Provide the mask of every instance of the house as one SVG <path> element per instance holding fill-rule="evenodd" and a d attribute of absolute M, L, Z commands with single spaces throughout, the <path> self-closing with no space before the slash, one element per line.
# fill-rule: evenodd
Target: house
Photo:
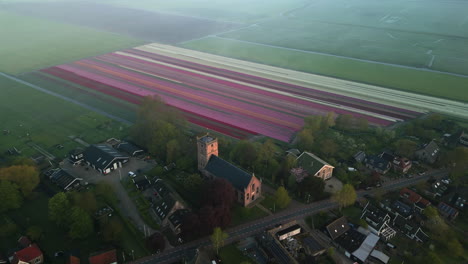
<path fill-rule="evenodd" d="M 161 223 L 164 227 L 167 223 L 168 217 L 172 214 L 177 210 L 181 209 L 185 209 L 184 208 L 183 204 L 175 199 L 170 195 L 166 195 L 165 197 L 158 201 L 154 203 L 153 208 Z"/>
<path fill-rule="evenodd" d="M 169 216 L 169 226 L 171 229 L 175 234 L 179 234 L 181 231 L 181 225 L 183 222 L 184 218 L 189 212 L 189 210 L 187 209 L 179 209 Z"/>
<path fill-rule="evenodd" d="M 84 161 L 98 171 L 103 174 L 107 174 L 116 169 L 122 167 L 123 164 L 129 162 L 129 157 L 126 155 L 119 152 L 110 146 L 105 144 L 95 144 L 97 145 L 92 145 L 87 148 L 84 153 Z"/>
<path fill-rule="evenodd" d="M 300 151 L 297 149 L 290 149 L 286 151 L 287 155 L 291 156 L 295 158 L 296 158 L 300 155 Z"/>
<path fill-rule="evenodd" d="M 384 151 L 378 156 L 385 160 L 391 163 L 396 159 L 396 156 L 391 153 L 387 151 Z"/>
<path fill-rule="evenodd" d="M 334 240 L 343 234 L 347 232 L 350 228 L 350 227 L 346 218 L 346 217 L 343 216 L 343 217 L 337 219 L 328 225 L 327 224 L 326 228 L 332 240 Z"/>
<path fill-rule="evenodd" d="M 218 157 L 218 143 L 217 139 L 208 135 L 197 137 L 198 161 L 198 168 L 205 177 L 212 178 L 223 178 L 230 182 L 234 188 L 237 201 L 244 206 L 248 206 L 259 198 L 262 192 L 262 182 L 252 173 L 250 173 Z"/>
<path fill-rule="evenodd" d="M 302 229 L 300 225 L 296 224 L 289 227 L 277 232 L 276 235 L 279 241 L 281 241 L 294 236 L 298 234 L 300 234 Z"/>
<path fill-rule="evenodd" d="M 433 140 L 427 144 L 423 145 L 420 149 L 416 150 L 415 155 L 418 159 L 422 161 L 430 164 L 434 163 L 437 159 L 440 153 L 440 149 L 436 143 Z"/>
<path fill-rule="evenodd" d="M 67 264 L 80 264 L 80 260 L 77 256 L 71 255 L 70 255 L 67 260 L 66 263 Z"/>
<path fill-rule="evenodd" d="M 427 207 L 432 204 L 429 201 L 425 199 L 420 195 L 413 191 L 407 188 L 403 188 L 400 192 L 400 197 L 404 199 L 409 203 L 414 205 L 415 209 L 420 212 L 421 212 Z"/>
<path fill-rule="evenodd" d="M 69 156 L 68 160 L 71 161 L 69 162 L 75 165 L 79 164 L 83 161 L 84 157 L 84 150 L 81 148 L 77 148 L 72 150 L 69 152 Z"/>
<path fill-rule="evenodd" d="M 30 240 L 27 236 L 21 236 L 18 240 L 18 245 L 19 245 L 21 249 L 23 249 L 30 246 L 32 244 Z"/>
<path fill-rule="evenodd" d="M 140 190 L 144 190 L 148 188 L 151 184 L 151 182 L 147 177 L 146 175 L 140 175 L 132 179 L 133 183 L 135 184 L 136 188 Z"/>
<path fill-rule="evenodd" d="M 39 248 L 36 244 L 32 244 L 14 253 L 13 257 L 11 261 L 11 264 L 40 264 L 44 263 L 44 259 L 42 251 Z"/>
<path fill-rule="evenodd" d="M 396 215 L 392 222 L 392 226 L 402 233 L 404 234 L 411 239 L 415 240 L 419 242 L 423 242 L 423 243 L 429 240 L 429 237 L 422 230 L 419 226 L 412 221 L 406 219 L 400 215 L 396 214 Z"/>
<path fill-rule="evenodd" d="M 359 151 L 353 155 L 354 160 L 357 162 L 362 163 L 364 160 L 365 162 L 366 156 L 365 152 L 361 151 Z"/>
<path fill-rule="evenodd" d="M 392 162 L 393 167 L 395 172 L 406 174 L 412 166 L 412 162 L 408 159 L 407 158 L 397 157 L 399 158 L 395 158 Z"/>
<path fill-rule="evenodd" d="M 117 258 L 117 254 L 116 249 L 112 249 L 112 250 L 103 251 L 90 254 L 89 260 L 89 264 L 116 264 L 118 263 Z"/>
<path fill-rule="evenodd" d="M 144 150 L 141 148 L 131 143 L 127 142 L 122 142 L 118 144 L 117 143 L 116 149 L 122 152 L 126 153 L 131 156 L 136 157 L 134 156 L 140 155 L 144 153 Z"/>
<path fill-rule="evenodd" d="M 459 214 L 458 210 L 454 208 L 443 202 L 440 202 L 437 208 L 441 215 L 450 220 L 454 220 L 458 215 Z"/>
<path fill-rule="evenodd" d="M 80 184 L 83 179 L 81 178 L 77 178 L 71 175 L 66 171 L 63 169 L 56 169 L 50 176 L 51 181 L 58 185 L 61 189 L 65 191 L 69 191 L 78 188 L 82 184 Z"/>
<path fill-rule="evenodd" d="M 334 167 L 329 164 L 310 152 L 304 152 L 296 159 L 297 163 L 296 162 L 297 166 L 303 169 L 310 175 L 321 178 L 321 179 L 326 180 L 331 179 Z"/>
<path fill-rule="evenodd" d="M 468 147 L 468 134 L 467 134 L 463 131 L 460 136 L 459 139 L 459 143 L 464 146 L 467 147 Z"/>
<path fill-rule="evenodd" d="M 391 228 L 389 224 L 392 218 L 391 218 L 390 214 L 382 210 L 368 202 L 364 208 L 362 214 L 360 218 L 365 220 L 368 225 L 368 229 L 377 236 L 381 236 L 383 239 L 388 240 L 395 236 L 396 232 Z"/>
<path fill-rule="evenodd" d="M 373 156 L 368 156 L 365 160 L 365 166 L 370 169 L 376 172 L 381 174 L 385 174 L 389 171 L 391 167 L 391 163 L 388 161 L 378 156 L 375 156 L 371 155 Z"/>

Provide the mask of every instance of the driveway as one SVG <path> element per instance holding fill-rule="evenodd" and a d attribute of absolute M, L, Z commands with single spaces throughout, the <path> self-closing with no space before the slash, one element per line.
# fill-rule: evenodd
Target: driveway
<path fill-rule="evenodd" d="M 129 177 L 127 172 L 131 171 L 135 172 L 140 169 L 143 172 L 150 170 L 155 165 L 153 161 L 145 161 L 134 158 L 130 158 L 132 159 L 121 168 L 106 175 L 104 175 L 86 165 L 80 165 L 74 166 L 66 161 L 62 162 L 61 167 L 74 176 L 81 178 L 86 182 L 94 184 L 101 183 L 106 183 L 112 186 L 118 199 L 118 206 L 122 215 L 131 221 L 137 229 L 148 236 L 155 232 L 155 231 L 145 224 L 138 211 L 134 203 L 127 193 L 120 181 L 125 179 L 125 177 Z"/>

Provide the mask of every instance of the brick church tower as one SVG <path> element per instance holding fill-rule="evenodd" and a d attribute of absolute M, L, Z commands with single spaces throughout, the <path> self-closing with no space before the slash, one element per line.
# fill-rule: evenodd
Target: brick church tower
<path fill-rule="evenodd" d="M 218 156 L 218 142 L 216 138 L 212 137 L 207 134 L 207 135 L 201 137 L 197 137 L 198 161 L 198 170 L 203 170 L 207 164 L 212 154 L 213 155 Z"/>

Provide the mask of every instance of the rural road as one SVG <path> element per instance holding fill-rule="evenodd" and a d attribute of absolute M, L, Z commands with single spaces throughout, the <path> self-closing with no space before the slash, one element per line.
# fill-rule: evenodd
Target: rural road
<path fill-rule="evenodd" d="M 246 237 L 261 233 L 266 229 L 272 227 L 276 224 L 287 222 L 294 220 L 299 220 L 307 216 L 318 212 L 333 209 L 339 205 L 331 200 L 324 200 L 299 207 L 289 209 L 273 215 L 269 216 L 226 230 L 229 235 L 226 244 L 232 243 Z M 161 254 L 149 256 L 129 263 L 134 264 L 168 264 L 185 258 L 186 255 L 200 247 L 211 245 L 209 238 L 203 238 L 172 249 Z M 439 178 L 448 176 L 448 170 L 436 170 L 414 178 L 405 178 L 387 182 L 379 189 L 386 191 L 397 190 L 407 186 L 413 185 L 421 181 L 429 179 L 430 177 Z M 362 197 L 366 194 L 371 194 L 373 191 L 358 191 L 358 197 Z"/>
<path fill-rule="evenodd" d="M 136 48 L 142 50 L 149 49 L 160 54 L 192 62 L 248 74 L 318 90 L 335 93 L 372 102 L 385 104 L 418 112 L 424 112 L 431 111 L 467 119 L 468 117 L 468 104 L 461 102 L 403 91 L 328 77 L 324 76 L 301 72 L 255 63 L 210 54 L 176 47 L 154 43 Z"/>
<path fill-rule="evenodd" d="M 73 103 L 89 110 L 96 112 L 116 121 L 129 125 L 133 124 L 133 123 L 129 121 L 108 113 L 94 107 L 88 105 L 76 100 L 51 91 L 46 89 L 30 83 L 19 79 L 10 75 L 0 72 L 0 75 L 9 79 L 25 85 L 34 89 L 48 94 L 62 99 L 69 102 Z"/>

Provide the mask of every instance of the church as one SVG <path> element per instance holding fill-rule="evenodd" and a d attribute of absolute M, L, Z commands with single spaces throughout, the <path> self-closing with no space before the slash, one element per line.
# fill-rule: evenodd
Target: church
<path fill-rule="evenodd" d="M 261 196 L 262 184 L 260 180 L 255 175 L 244 170 L 224 160 L 218 156 L 218 143 L 217 139 L 208 135 L 197 137 L 198 161 L 198 169 L 205 177 L 214 178 L 216 177 L 223 178 L 230 182 L 233 186 L 235 190 L 236 200 L 241 204 L 246 207 L 255 201 Z"/>

